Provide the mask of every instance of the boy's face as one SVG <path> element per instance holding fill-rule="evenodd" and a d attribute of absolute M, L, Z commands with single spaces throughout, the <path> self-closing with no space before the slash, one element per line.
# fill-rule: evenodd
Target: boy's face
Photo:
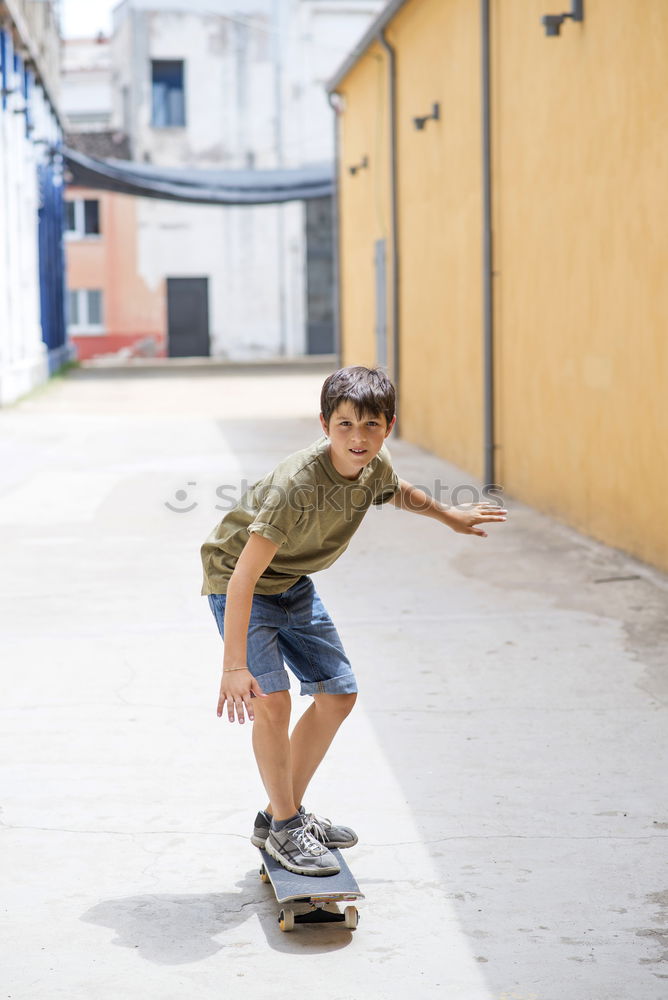
<path fill-rule="evenodd" d="M 330 440 L 330 456 L 337 471 L 346 478 L 356 479 L 362 470 L 378 453 L 384 441 L 390 433 L 395 422 L 394 417 L 389 425 L 383 415 L 376 416 L 366 413 L 359 419 L 351 402 L 344 402 L 332 413 L 328 426 L 321 413 L 320 417 L 323 430 Z"/>

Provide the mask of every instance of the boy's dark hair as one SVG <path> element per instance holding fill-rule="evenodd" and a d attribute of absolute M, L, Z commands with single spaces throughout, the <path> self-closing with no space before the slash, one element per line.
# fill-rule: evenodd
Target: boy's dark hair
<path fill-rule="evenodd" d="M 321 414 L 328 425 L 332 414 L 342 402 L 350 402 L 353 406 L 356 416 L 361 420 L 367 413 L 376 416 L 385 415 L 388 426 L 395 414 L 395 388 L 384 372 L 379 369 L 371 369 L 361 366 L 351 366 L 339 370 L 330 375 L 324 382 L 321 393 Z"/>

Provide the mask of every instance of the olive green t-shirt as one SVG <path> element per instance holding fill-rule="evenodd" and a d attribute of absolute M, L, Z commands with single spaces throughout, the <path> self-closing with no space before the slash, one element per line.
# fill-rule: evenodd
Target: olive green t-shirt
<path fill-rule="evenodd" d="M 248 490 L 237 505 L 226 515 L 203 544 L 201 551 L 204 574 L 202 594 L 224 594 L 239 556 L 251 533 L 259 533 L 279 546 L 274 558 L 256 584 L 255 593 L 267 595 L 281 593 L 293 585 L 303 576 L 329 567 L 345 550 L 371 504 L 380 504 L 392 498 L 400 486 L 385 445 L 371 462 L 363 468 L 356 480 L 348 480 L 336 471 L 329 456 L 329 440 L 324 436 L 311 446 L 288 457 L 263 479 Z"/>

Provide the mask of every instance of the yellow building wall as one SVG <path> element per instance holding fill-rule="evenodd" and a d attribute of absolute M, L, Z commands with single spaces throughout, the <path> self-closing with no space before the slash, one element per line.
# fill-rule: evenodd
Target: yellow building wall
<path fill-rule="evenodd" d="M 482 231 L 479 4 L 464 0 L 413 0 L 398 12 L 386 34 L 397 51 L 398 177 L 401 291 L 400 416 L 402 437 L 451 460 L 473 475 L 481 475 L 483 458 L 482 333 Z M 441 121 L 429 121 L 422 132 L 415 129 L 412 118 L 430 113 L 434 102 L 440 102 Z"/>
<path fill-rule="evenodd" d="M 390 300 L 391 290 L 391 226 L 388 89 L 386 56 L 380 45 L 373 45 L 355 66 L 339 91 L 345 109 L 339 116 L 339 254 L 341 354 L 344 365 L 361 364 L 371 366 L 377 364 L 376 314 L 375 241 L 386 239 L 388 267 L 387 290 L 388 342 L 386 355 L 390 370 L 392 365 Z M 352 176 L 349 167 L 360 164 L 366 156 L 369 165 Z"/>
<path fill-rule="evenodd" d="M 585 23 L 564 22 L 560 38 L 546 38 L 540 19 L 551 8 L 543 0 L 491 0 L 496 452 L 498 481 L 509 494 L 565 521 L 592 536 L 668 571 L 668 533 L 664 525 L 668 487 L 668 78 L 668 4 L 654 0 L 585 0 Z M 398 105 L 402 435 L 480 477 L 483 471 L 482 199 L 480 5 L 470 0 L 409 0 L 386 29 L 398 57 Z M 341 118 L 341 254 L 343 363 L 375 361 L 373 240 L 389 232 L 389 143 L 377 142 L 378 157 L 370 157 L 379 121 L 387 122 L 386 70 L 381 50 L 368 50 L 342 82 L 347 104 Z M 434 101 L 441 103 L 441 121 L 416 132 L 411 119 L 429 112 Z M 349 180 L 345 168 L 368 152 L 372 168 Z M 377 203 L 385 206 L 382 228 L 378 222 Z M 384 145 L 386 164 L 377 162 Z"/>
<path fill-rule="evenodd" d="M 665 525 L 668 485 L 668 4 L 654 0 L 586 0 L 584 23 L 564 23 L 560 38 L 546 38 L 539 21 L 549 7 L 543 0 L 493 0 L 494 185 L 496 264 L 496 350 L 498 477 L 509 493 L 605 542 L 668 570 L 668 532 Z"/>

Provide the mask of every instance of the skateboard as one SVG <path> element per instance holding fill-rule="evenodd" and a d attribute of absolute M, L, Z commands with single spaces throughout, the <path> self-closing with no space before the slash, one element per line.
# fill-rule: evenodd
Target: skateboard
<path fill-rule="evenodd" d="M 357 928 L 359 915 L 355 905 L 346 906 L 343 914 L 336 908 L 327 907 L 342 901 L 353 903 L 365 897 L 338 849 L 331 850 L 342 870 L 336 875 L 311 877 L 293 873 L 283 867 L 265 851 L 261 849 L 262 863 L 259 874 L 262 881 L 271 883 L 278 903 L 282 906 L 278 918 L 280 929 L 285 932 L 294 930 L 296 924 L 342 922 L 350 931 Z M 305 904 L 310 908 L 304 912 L 297 912 L 290 906 L 284 904 Z"/>

